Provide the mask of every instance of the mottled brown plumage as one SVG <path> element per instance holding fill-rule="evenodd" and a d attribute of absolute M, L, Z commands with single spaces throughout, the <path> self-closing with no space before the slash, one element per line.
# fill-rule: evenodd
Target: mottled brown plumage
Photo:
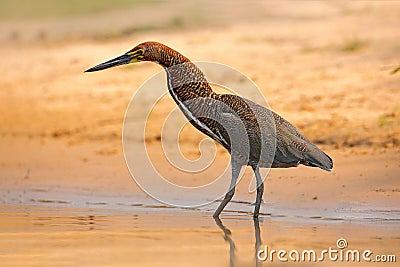
<path fill-rule="evenodd" d="M 330 171 L 333 166 L 332 159 L 322 151 L 302 134 L 294 126 L 274 112 L 247 99 L 235 95 L 214 93 L 203 72 L 187 58 L 176 51 L 162 44 L 155 42 L 144 42 L 118 58 L 108 61 L 86 71 L 88 72 L 95 71 L 119 65 L 140 61 L 153 61 L 163 66 L 167 74 L 168 90 L 174 100 L 193 126 L 216 141 L 229 151 L 231 155 L 232 173 L 232 181 L 227 194 L 214 214 L 216 218 L 233 196 L 240 169 L 243 165 L 249 165 L 253 168 L 257 182 L 257 195 L 254 216 L 258 217 L 263 191 L 263 182 L 259 173 L 259 167 L 285 168 L 294 167 L 300 164 L 319 168 Z"/>

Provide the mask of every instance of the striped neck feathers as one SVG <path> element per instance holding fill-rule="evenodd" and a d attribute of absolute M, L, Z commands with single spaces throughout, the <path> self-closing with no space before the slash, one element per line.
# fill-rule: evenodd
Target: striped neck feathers
<path fill-rule="evenodd" d="M 163 66 L 167 73 L 168 87 L 169 91 L 176 101 L 178 100 L 183 101 L 190 99 L 201 97 L 209 97 L 214 94 L 203 72 L 193 63 L 187 58 L 175 50 L 163 44 L 156 42 L 145 42 L 137 47 L 144 47 L 144 61 L 153 61 Z"/>

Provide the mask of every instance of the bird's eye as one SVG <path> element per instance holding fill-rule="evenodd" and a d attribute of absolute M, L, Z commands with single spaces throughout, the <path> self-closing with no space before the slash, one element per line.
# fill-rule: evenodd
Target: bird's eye
<path fill-rule="evenodd" d="M 144 53 L 144 49 L 136 49 L 138 50 L 134 50 L 128 53 L 130 55 L 136 57 L 142 57 Z"/>
<path fill-rule="evenodd" d="M 140 49 L 136 50 L 137 55 L 143 55 L 144 53 L 144 49 Z"/>

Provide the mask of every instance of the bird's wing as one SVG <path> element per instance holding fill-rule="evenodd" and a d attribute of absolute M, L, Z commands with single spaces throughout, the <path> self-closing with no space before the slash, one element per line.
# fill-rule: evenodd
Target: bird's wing
<path fill-rule="evenodd" d="M 248 136 L 246 129 L 246 126 L 238 114 L 231 110 L 230 112 L 228 111 L 223 112 L 220 114 L 221 122 L 221 126 L 225 129 L 220 132 L 221 136 L 230 146 L 230 151 L 241 155 L 246 162 L 246 166 L 247 164 L 248 158 L 250 154 L 250 144 Z"/>
<path fill-rule="evenodd" d="M 247 99 L 243 99 L 247 103 L 251 110 L 256 115 L 261 134 L 254 133 L 257 138 L 253 139 L 252 142 L 257 142 L 259 139 L 264 145 L 264 147 L 269 148 L 275 145 L 274 165 L 277 167 L 287 167 L 299 165 L 299 163 L 310 166 L 318 167 L 328 171 L 333 167 L 332 159 L 327 155 L 308 139 L 295 127 L 289 122 L 274 112 Z M 270 163 L 271 155 L 267 153 L 260 159 Z"/>
<path fill-rule="evenodd" d="M 308 139 L 296 128 L 290 123 L 274 112 L 274 114 L 276 131 L 277 135 L 277 141 L 276 158 L 277 162 L 289 163 L 297 161 L 302 164 L 310 166 L 318 167 L 328 171 L 333 167 L 332 159 Z"/>
<path fill-rule="evenodd" d="M 249 156 L 250 162 L 257 163 L 261 160 L 265 161 L 265 165 L 272 164 L 275 147 L 275 141 L 276 137 L 274 125 L 274 120 L 271 111 L 249 100 L 235 95 L 225 94 L 221 96 L 221 101 L 225 103 L 227 107 L 221 115 L 227 123 L 226 124 L 232 131 L 236 140 L 238 140 L 231 146 L 236 145 L 245 156 Z"/>
<path fill-rule="evenodd" d="M 257 163 L 264 167 L 287 167 L 296 166 L 301 163 L 305 165 L 318 167 L 329 171 L 333 165 L 331 158 L 305 137 L 302 133 L 286 120 L 274 112 L 247 99 L 234 95 L 220 95 L 221 105 L 209 105 L 211 102 L 206 105 L 195 105 L 190 109 L 194 111 L 200 106 L 203 107 L 202 115 L 198 116 L 194 124 L 195 127 L 215 140 L 222 145 L 229 151 L 242 155 L 243 160 L 246 156 L 251 161 Z M 212 114 L 213 120 L 204 118 L 204 114 Z"/>

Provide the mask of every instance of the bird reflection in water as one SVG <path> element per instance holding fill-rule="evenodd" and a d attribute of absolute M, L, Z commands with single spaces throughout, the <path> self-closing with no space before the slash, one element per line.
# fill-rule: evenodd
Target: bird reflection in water
<path fill-rule="evenodd" d="M 224 236 L 224 240 L 229 244 L 230 266 L 231 267 L 235 266 L 235 254 L 236 246 L 234 241 L 232 238 L 232 233 L 230 229 L 225 226 L 222 222 L 219 217 L 215 217 L 214 220 L 215 220 L 216 224 L 223 232 Z M 253 220 L 254 227 L 255 241 L 255 251 L 254 256 L 255 266 L 261 266 L 261 264 L 257 257 L 257 254 L 261 245 L 261 233 L 259 223 L 259 218 L 254 217 Z"/>

